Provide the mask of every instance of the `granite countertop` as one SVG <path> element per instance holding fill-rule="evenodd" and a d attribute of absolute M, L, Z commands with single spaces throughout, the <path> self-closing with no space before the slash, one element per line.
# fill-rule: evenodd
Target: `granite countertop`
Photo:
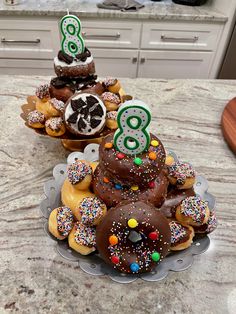
<path fill-rule="evenodd" d="M 71 13 L 76 14 L 83 18 L 83 17 L 92 18 L 114 18 L 137 19 L 173 20 L 182 20 L 214 22 L 227 22 L 227 16 L 215 11 L 208 5 L 197 7 L 192 7 L 174 4 L 171 0 L 165 0 L 161 2 L 154 2 L 143 0 L 138 1 L 145 4 L 145 8 L 143 8 L 137 12 L 123 12 L 115 10 L 110 10 L 98 9 L 96 4 L 103 1 L 101 0 L 68 0 L 64 1 L 52 0 L 19 0 L 19 4 L 15 6 L 10 6 L 4 5 L 1 1 L 0 6 L 0 15 L 17 15 L 40 16 L 61 16 L 66 13 L 67 7 Z"/>
<path fill-rule="evenodd" d="M 99 313 L 127 313 L 215 313 L 235 313 L 236 303 L 236 265 L 235 261 L 236 247 L 236 158 L 222 138 L 220 127 L 220 120 L 222 111 L 227 102 L 236 96 L 236 81 L 204 80 L 174 80 L 122 79 L 121 82 L 127 92 L 141 99 L 151 105 L 153 114 L 152 131 L 160 137 L 165 146 L 171 148 L 184 160 L 190 161 L 200 174 L 204 175 L 209 181 L 209 192 L 216 196 L 219 227 L 211 236 L 211 246 L 207 252 L 195 257 L 192 267 L 183 272 L 176 273 L 172 272 L 162 281 L 153 283 L 139 280 L 126 285 L 117 284 L 105 276 L 94 277 L 83 272 L 77 264 L 64 259 L 55 251 L 55 242 L 46 235 L 43 229 L 44 221 L 38 205 L 43 198 L 43 184 L 52 177 L 52 168 L 59 163 L 64 163 L 68 154 L 60 144 L 60 140 L 41 136 L 24 126 L 24 122 L 20 117 L 21 107 L 27 96 L 34 93 L 36 87 L 41 83 L 50 81 L 48 77 L 0 76 L 0 115 L 1 119 L 0 156 L 0 171 L 1 175 L 0 190 L 1 201 L 0 212 L 1 229 L 0 248 L 1 259 L 0 268 L 0 313 Z"/>

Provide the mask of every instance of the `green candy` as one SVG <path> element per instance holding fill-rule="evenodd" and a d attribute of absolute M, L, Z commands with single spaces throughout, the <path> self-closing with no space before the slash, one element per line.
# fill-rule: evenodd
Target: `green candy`
<path fill-rule="evenodd" d="M 151 257 L 154 262 L 158 262 L 160 259 L 160 254 L 157 252 L 153 252 L 151 256 Z"/>
<path fill-rule="evenodd" d="M 139 165 L 143 164 L 142 163 L 142 159 L 138 157 L 137 156 L 134 160 L 134 164 Z"/>

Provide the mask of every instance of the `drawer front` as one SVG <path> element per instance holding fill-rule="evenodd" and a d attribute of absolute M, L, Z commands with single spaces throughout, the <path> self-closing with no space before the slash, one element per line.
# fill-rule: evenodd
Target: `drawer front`
<path fill-rule="evenodd" d="M 140 54 L 139 66 L 138 77 L 149 78 L 179 79 L 205 79 L 209 78 L 209 74 L 214 54 L 215 53 L 209 52 L 190 52 L 174 51 L 176 52 L 168 51 L 157 51 L 159 52 L 142 51 Z"/>
<path fill-rule="evenodd" d="M 27 59 L 29 60 L 13 59 L 0 59 L 0 73 L 2 74 L 19 75 L 46 75 L 55 76 L 55 74 L 53 68 L 53 61 L 51 60 L 33 60 Z"/>
<path fill-rule="evenodd" d="M 143 31 L 141 43 L 141 48 L 145 49 L 182 50 L 193 50 L 212 51 L 216 48 L 219 38 L 222 29 L 220 25 L 208 24 L 191 24 L 173 23 L 151 24 L 143 24 Z"/>
<path fill-rule="evenodd" d="M 95 60 L 96 72 L 99 77 L 104 77 L 108 76 L 117 77 L 125 77 L 134 78 L 137 76 L 137 72 L 138 50 L 123 50 L 101 49 L 91 49 Z"/>
<path fill-rule="evenodd" d="M 60 47 L 60 40 L 59 36 L 58 25 L 56 21 L 37 21 L 29 20 L 25 21 L 21 20 L 0 20 L 0 58 L 18 58 L 43 59 L 47 59 L 52 58 L 56 55 L 58 50 Z"/>
<path fill-rule="evenodd" d="M 83 25 L 82 34 L 85 40 L 87 46 L 93 48 L 93 47 L 98 48 L 139 48 L 140 38 L 141 24 L 135 23 L 128 23 L 125 21 L 122 23 L 97 22 L 92 22 L 82 21 L 82 27 Z"/>

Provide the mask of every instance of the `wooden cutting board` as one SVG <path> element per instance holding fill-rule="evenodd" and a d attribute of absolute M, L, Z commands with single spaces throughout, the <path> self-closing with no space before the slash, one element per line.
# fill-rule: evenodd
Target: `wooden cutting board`
<path fill-rule="evenodd" d="M 236 97 L 230 101 L 229 102 L 226 106 L 223 112 L 221 122 L 221 126 L 224 137 L 229 146 L 233 151 L 236 155 Z"/>

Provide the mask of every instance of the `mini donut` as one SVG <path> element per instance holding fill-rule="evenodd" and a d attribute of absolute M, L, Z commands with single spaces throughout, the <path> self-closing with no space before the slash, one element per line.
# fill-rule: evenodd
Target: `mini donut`
<path fill-rule="evenodd" d="M 170 247 L 171 234 L 169 224 L 167 220 L 162 213 L 146 203 L 140 201 L 138 202 L 123 203 L 109 210 L 106 215 L 96 229 L 97 248 L 104 261 L 112 266 L 119 271 L 127 273 L 140 273 L 149 272 L 159 264 L 167 254 Z"/>
<path fill-rule="evenodd" d="M 63 135 L 66 131 L 66 130 L 65 126 L 61 117 L 52 117 L 47 120 L 46 119 L 45 125 L 45 129 L 48 135 L 55 137 L 58 137 Z"/>
<path fill-rule="evenodd" d="M 40 86 L 36 88 L 36 92 L 35 93 L 38 98 L 39 99 L 44 102 L 48 101 L 50 98 L 49 85 L 47 84 L 44 84 L 40 85 Z"/>
<path fill-rule="evenodd" d="M 53 98 L 49 100 L 48 113 L 50 116 L 54 116 L 56 117 L 62 115 L 64 111 L 65 105 L 65 103 L 64 102 L 59 100 L 55 98 Z"/>
<path fill-rule="evenodd" d="M 117 119 L 117 111 L 109 111 L 108 113 L 107 111 L 106 121 L 106 125 L 109 129 L 114 130 L 116 130 L 118 128 Z"/>
<path fill-rule="evenodd" d="M 80 90 L 84 92 L 93 93 L 94 93 L 100 96 L 104 93 L 104 89 L 103 85 L 99 82 L 94 82 L 93 84 L 89 84 L 83 85 L 84 86 L 78 89 L 79 90 Z"/>
<path fill-rule="evenodd" d="M 171 232 L 171 248 L 170 246 L 171 251 L 176 251 L 183 250 L 191 246 L 194 235 L 194 230 L 192 226 L 185 226 L 178 222 L 174 220 L 173 220 L 169 222 L 169 224 Z"/>
<path fill-rule="evenodd" d="M 78 160 L 73 163 L 67 167 L 67 176 L 69 181 L 73 186 L 75 189 L 80 190 L 85 190 L 89 189 L 92 179 L 92 172 L 93 174 L 92 168 L 87 161 L 82 161 Z"/>
<path fill-rule="evenodd" d="M 196 226 L 200 226 L 204 224 L 208 221 L 210 215 L 210 211 L 207 202 L 203 201 L 199 196 L 191 196 L 193 197 L 188 197 L 183 200 L 176 210 L 176 218 L 181 224 L 186 225 Z"/>
<path fill-rule="evenodd" d="M 215 210 L 211 209 L 210 210 L 210 214 L 209 218 L 206 223 L 200 226 L 194 227 L 195 232 L 198 233 L 202 233 L 207 234 L 212 232 L 217 228 L 218 222 L 216 216 Z"/>
<path fill-rule="evenodd" d="M 61 240 L 65 239 L 69 234 L 73 227 L 74 218 L 73 217 L 72 212 L 70 208 L 63 206 L 65 207 L 59 207 L 54 209 L 50 214 L 48 221 L 48 227 L 51 234 L 58 239 Z"/>
<path fill-rule="evenodd" d="M 54 68 L 55 72 L 58 77 L 67 77 L 71 78 L 78 77 L 84 77 L 95 74 L 95 65 L 93 59 L 93 57 L 90 52 L 87 48 L 85 48 L 85 52 L 81 54 L 79 54 L 74 58 L 68 55 L 62 51 L 59 51 L 58 56 L 54 58 Z"/>
<path fill-rule="evenodd" d="M 27 117 L 27 122 L 30 127 L 35 128 L 44 128 L 45 122 L 45 118 L 44 114 L 43 114 L 37 110 L 36 110 L 29 112 L 29 113 Z"/>
<path fill-rule="evenodd" d="M 155 180 L 165 165 L 165 151 L 163 146 L 161 142 L 157 137 L 150 133 L 151 139 L 150 145 L 147 151 L 142 153 L 135 157 L 126 155 L 116 150 L 113 144 L 113 138 L 114 134 L 110 134 L 103 139 L 99 147 L 99 156 L 100 162 L 106 170 L 113 177 L 114 181 L 122 181 L 127 183 L 127 185 L 137 185 L 141 188 L 142 187 L 147 187 L 150 182 Z M 154 160 L 152 155 L 156 158 Z"/>
<path fill-rule="evenodd" d="M 88 197 L 95 197 L 95 195 L 91 192 L 88 190 L 79 190 L 74 187 L 69 181 L 70 180 L 66 179 L 63 184 L 61 190 L 61 200 L 64 205 L 69 207 L 71 209 L 74 216 L 76 215 L 76 209 L 81 201 L 85 198 Z"/>
<path fill-rule="evenodd" d="M 78 136 L 91 136 L 97 134 L 101 132 L 105 125 L 106 113 L 106 108 L 101 98 L 97 95 L 89 93 L 77 93 L 70 98 L 66 104 L 64 115 L 64 119 L 67 129 L 72 133 Z"/>
<path fill-rule="evenodd" d="M 163 204 L 160 208 L 160 209 L 165 216 L 165 217 L 170 218 L 175 218 L 176 209 L 179 204 L 186 198 L 190 196 L 194 196 L 196 195 L 193 188 L 188 189 L 184 190 L 180 190 L 178 189 L 174 186 L 169 186 L 168 189 L 167 196 Z"/>
<path fill-rule="evenodd" d="M 106 171 L 99 165 L 96 169 L 93 176 L 93 190 L 96 196 L 97 196 L 106 204 L 108 208 L 116 206 L 122 201 L 129 200 L 130 202 L 139 200 L 144 202 L 148 202 L 153 205 L 159 208 L 163 203 L 167 194 L 168 180 L 162 171 L 155 180 L 149 185 L 145 188 L 140 188 L 137 184 L 130 186 L 121 182 L 117 182 L 112 179 Z"/>
<path fill-rule="evenodd" d="M 105 215 L 107 211 L 106 205 L 97 197 L 85 197 L 78 205 L 78 206 L 74 212 L 74 214 L 75 218 L 83 224 L 88 225 L 93 225 L 95 226 L 99 224 L 101 220 Z"/>
<path fill-rule="evenodd" d="M 110 92 L 104 92 L 101 96 L 101 97 L 105 104 L 107 111 L 113 111 L 117 110 L 121 102 L 120 98 L 115 94 Z"/>
<path fill-rule="evenodd" d="M 61 77 L 57 77 L 51 79 L 49 90 L 51 98 L 55 98 L 64 102 L 65 103 L 75 92 L 76 88 L 72 81 L 67 78 Z"/>
<path fill-rule="evenodd" d="M 106 78 L 102 83 L 105 88 L 106 89 L 110 92 L 116 94 L 117 92 L 118 94 L 121 87 L 120 83 L 117 79 L 113 78 Z"/>
<path fill-rule="evenodd" d="M 88 226 L 78 222 L 76 222 L 72 230 L 69 235 L 68 240 L 69 246 L 74 250 L 83 255 L 87 255 L 91 253 L 96 250 L 96 231 L 95 227 L 91 226 Z"/>
<path fill-rule="evenodd" d="M 178 189 L 186 189 L 190 188 L 194 185 L 195 181 L 196 173 L 191 164 L 185 162 L 177 161 L 169 166 L 168 169 L 168 178 L 170 182 L 172 185 L 176 185 Z"/>

